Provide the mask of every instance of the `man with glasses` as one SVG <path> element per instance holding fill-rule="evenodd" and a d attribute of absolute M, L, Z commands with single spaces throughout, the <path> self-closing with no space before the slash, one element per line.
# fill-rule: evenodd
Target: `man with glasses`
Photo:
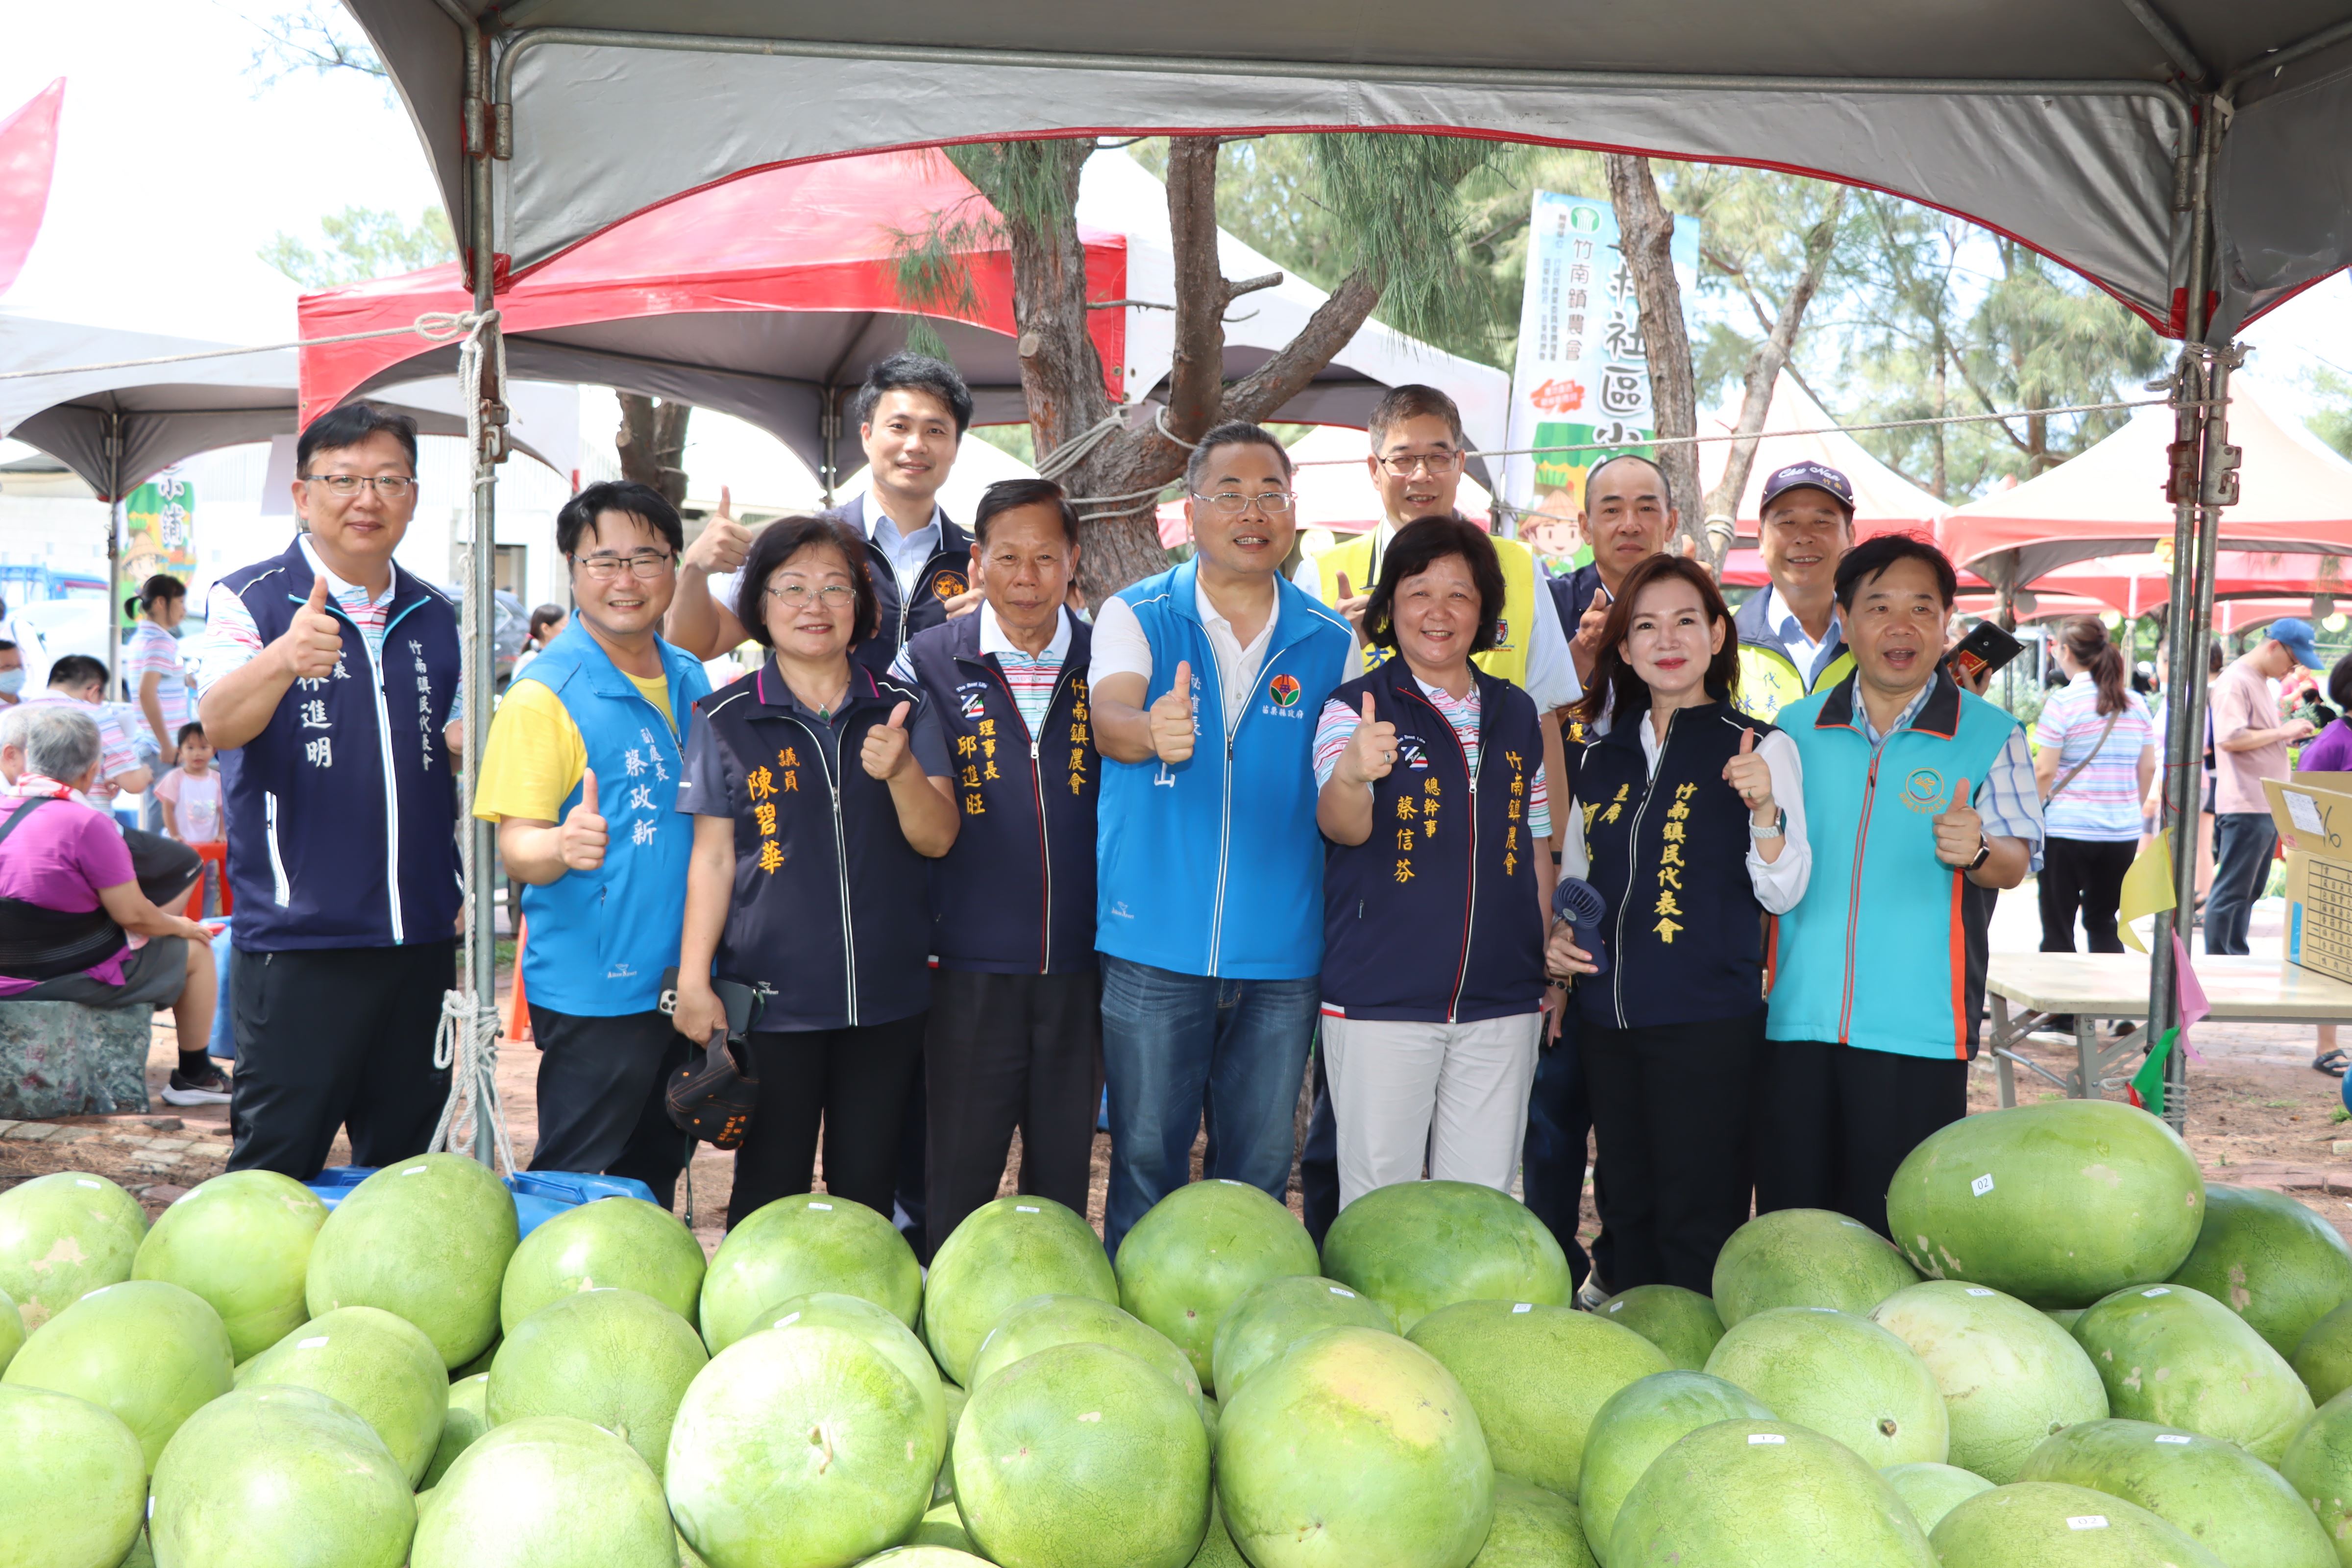
<path fill-rule="evenodd" d="M 1192 561 L 1134 584 L 1104 604 L 1093 634 L 1088 681 L 1104 774 L 1099 787 L 1097 946 L 1103 968 L 1102 1034 L 1113 1145 L 1105 1227 L 1111 1252 L 1145 1211 L 1189 1179 L 1191 1150 L 1205 1109 L 1213 1133 L 1203 1174 L 1251 1183 L 1280 1199 L 1289 1179 L 1295 1112 L 1319 997 L 1323 847 L 1315 821 L 1313 722 L 1328 693 L 1360 669 L 1357 638 L 1348 621 L 1280 575 L 1295 535 L 1291 462 L 1279 442 L 1262 427 L 1234 420 L 1207 431 L 1188 461 L 1186 509 L 1196 552 Z"/>
<path fill-rule="evenodd" d="M 668 500 L 643 483 L 602 482 L 586 487 L 557 513 L 556 533 L 576 607 L 568 626 L 509 685 L 486 740 L 473 814 L 495 824 L 507 874 L 520 881 L 527 930 L 520 971 L 541 1060 L 537 1083 L 538 1134 L 532 1169 L 607 1173 L 643 1180 L 667 1207 L 688 1148 L 662 1105 L 666 1081 L 691 1047 L 658 1007 L 661 974 L 678 963 L 692 825 L 675 813 L 683 750 L 695 702 L 711 689 L 698 659 L 656 635 L 675 592 L 683 524 Z"/>
<path fill-rule="evenodd" d="M 267 1168 L 306 1181 L 322 1167 L 339 1127 L 348 1127 L 353 1163 L 380 1166 L 424 1151 L 446 1098 L 447 1075 L 432 1065 L 442 994 L 454 980 L 455 929 L 461 907 L 452 731 L 461 717 L 459 626 L 452 601 L 393 562 L 417 503 L 414 422 L 358 403 L 321 415 L 299 439 L 292 503 L 302 530 L 283 554 L 223 574 L 208 595 L 206 632 L 192 651 L 202 724 L 219 754 L 236 912 L 230 1009 L 236 1047 L 231 1169 Z"/>

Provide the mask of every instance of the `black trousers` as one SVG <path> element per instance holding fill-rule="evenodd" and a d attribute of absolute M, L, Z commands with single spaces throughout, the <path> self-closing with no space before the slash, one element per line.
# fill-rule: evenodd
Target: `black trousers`
<path fill-rule="evenodd" d="M 821 1125 L 826 1192 L 865 1205 L 887 1218 L 891 1211 L 905 1100 L 920 1057 L 926 1016 L 921 1013 L 888 1023 L 816 1031 L 755 1032 L 747 1037 L 746 1057 L 758 1086 L 750 1133 L 737 1152 L 728 1219 L 730 1227 L 776 1198 L 812 1190 Z"/>
<path fill-rule="evenodd" d="M 1760 1058 L 1756 1101 L 1756 1208 L 1759 1214 L 1791 1208 L 1818 1208 L 1840 1212 L 1889 1236 L 1885 1197 L 1896 1167 L 1925 1137 L 1966 1115 L 1966 1061 L 1957 1058 L 1923 1058 L 1820 1041 L 1770 1041 Z"/>
<path fill-rule="evenodd" d="M 933 1252 L 968 1215 L 996 1197 L 1015 1127 L 1021 1131 L 1023 1153 L 1018 1191 L 1059 1202 L 1083 1216 L 1087 1214 L 1095 1127 L 1101 1084 L 1100 983 L 1097 971 L 1055 974 L 1012 974 L 936 970 L 922 1057 L 929 1095 L 940 1110 L 928 1124 L 928 1240 Z"/>
<path fill-rule="evenodd" d="M 1618 1288 L 1614 1237 L 1609 1227 L 1612 1198 L 1607 1144 L 1592 1147 L 1593 1120 L 1581 1058 L 1581 1022 L 1572 995 L 1557 1041 L 1542 1045 L 1531 1089 L 1521 1169 L 1525 1205 L 1549 1226 L 1569 1259 L 1572 1279 L 1580 1288 L 1594 1273 L 1612 1292 Z M 1588 1156 L 1593 1167 L 1592 1185 L 1602 1226 L 1589 1256 L 1578 1239 Z"/>
<path fill-rule="evenodd" d="M 1613 1247 L 1605 1283 L 1612 1292 L 1660 1282 L 1711 1295 L 1714 1263 L 1724 1243 L 1749 1216 L 1753 1183 L 1750 1129 L 1756 1069 L 1764 1047 L 1764 1010 L 1740 1018 L 1616 1030 L 1585 1021 L 1579 1042 L 1596 1143 L 1609 1177 L 1604 1218 Z"/>
<path fill-rule="evenodd" d="M 398 946 L 239 953 L 232 968 L 231 1015 L 238 1054 L 229 1113 L 235 1141 L 228 1169 L 268 1169 L 305 1182 L 323 1168 L 338 1129 L 347 1128 L 354 1164 L 379 1167 L 425 1152 L 448 1096 L 449 1076 L 431 1065 L 443 994 L 455 982 L 456 942 L 452 939 Z"/>
<path fill-rule="evenodd" d="M 669 1121 L 663 1099 L 667 1079 L 686 1062 L 690 1045 L 658 1011 L 614 1016 L 584 1016 L 561 1013 L 532 1004 L 530 1008 L 533 1036 L 541 1055 L 537 1079 L 538 1135 L 530 1169 L 605 1174 L 643 1180 L 664 1207 L 674 1207 L 677 1179 L 688 1156 L 690 1139 Z"/>
<path fill-rule="evenodd" d="M 2037 882 L 2042 936 L 2040 952 L 2074 952 L 2074 930 L 2078 910 L 2091 952 L 2122 952 L 2126 950 L 2116 931 L 2122 879 L 2138 851 L 2136 841 L 2095 841 L 2051 837 L 2044 840 L 2044 862 Z"/>

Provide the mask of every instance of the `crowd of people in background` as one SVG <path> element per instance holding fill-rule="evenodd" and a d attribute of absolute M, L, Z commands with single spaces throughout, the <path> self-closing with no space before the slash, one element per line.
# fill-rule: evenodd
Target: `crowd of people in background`
<path fill-rule="evenodd" d="M 1587 475 L 1579 525 L 1592 558 L 1565 572 L 1454 509 L 1470 451 L 1454 405 L 1433 387 L 1396 387 L 1371 412 L 1365 472 L 1383 521 L 1343 545 L 1299 560 L 1290 454 L 1259 426 L 1221 424 L 1192 447 L 1183 481 L 1190 557 L 1084 608 L 1079 513 L 1050 479 L 992 485 L 966 527 L 938 504 L 973 407 L 952 366 L 908 353 L 877 365 L 852 404 L 873 486 L 840 510 L 746 528 L 723 503 L 695 537 L 663 494 L 634 482 L 591 484 L 557 518 L 571 605 L 537 610 L 462 801 L 458 616 L 448 597 L 394 559 L 417 500 L 414 426 L 362 403 L 322 416 L 299 439 L 291 546 L 215 583 L 184 671 L 173 632 L 188 607 L 174 578 L 142 586 L 119 721 L 96 660 L 57 660 L 44 717 L 0 731 L 14 800 L 71 803 L 0 825 L 0 910 L 101 910 L 138 944 L 59 975 L 0 980 L 0 996 L 99 993 L 178 1007 L 184 1092 L 229 1096 L 236 1168 L 313 1176 L 340 1131 L 364 1166 L 425 1148 L 449 1089 L 433 1045 L 456 957 L 461 813 L 490 822 L 524 931 L 520 970 L 539 1055 L 537 1167 L 632 1176 L 668 1203 L 693 1147 L 664 1101 L 677 1075 L 721 1052 L 746 1083 L 729 1220 L 814 1184 L 898 1218 L 923 1256 L 995 1192 L 1017 1134 L 1021 1189 L 1085 1210 L 1098 1113 L 1109 1129 L 1106 1246 L 1196 1173 L 1283 1193 L 1297 1157 L 1311 1231 L 1373 1187 L 1423 1176 L 1522 1188 L 1594 1296 L 1654 1282 L 1706 1289 L 1721 1243 L 1755 1208 L 1830 1207 L 1885 1231 L 1887 1178 L 1918 1140 L 1965 1113 L 1995 897 L 2038 869 L 2046 951 L 2116 951 L 2116 892 L 2141 834 L 2158 736 L 2099 621 L 2064 622 L 2036 736 L 1952 673 L 1955 570 L 1933 544 L 1901 533 L 1859 540 L 1846 477 L 1804 462 L 1764 480 L 1759 546 L 1771 583 L 1735 612 L 1686 545 L 1668 476 L 1645 456 L 1615 455 Z M 2317 658 L 2301 623 L 2281 623 L 2213 691 L 2221 859 L 2208 923 L 2215 952 L 2244 951 L 2244 911 L 2271 841 L 2259 786 L 2312 726 L 2281 719 L 2268 682 Z M 162 909 L 100 805 L 150 784 L 159 826 L 187 845 L 224 839 L 234 907 L 233 1087 L 201 1056 L 214 1002 L 203 928 Z M 1601 1231 L 1589 1259 L 1577 1245 L 1590 1135 Z M 714 690 L 704 662 L 750 643 L 757 666 Z"/>

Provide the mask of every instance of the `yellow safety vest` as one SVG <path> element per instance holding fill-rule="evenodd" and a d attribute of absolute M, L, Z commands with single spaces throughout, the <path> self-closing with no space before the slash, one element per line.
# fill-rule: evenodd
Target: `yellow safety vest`
<path fill-rule="evenodd" d="M 1492 540 L 1498 553 L 1506 591 L 1504 612 L 1496 647 L 1471 661 L 1489 674 L 1525 688 L 1536 605 L 1534 595 L 1539 591 L 1534 554 L 1523 542 L 1497 536 Z M 1314 557 L 1318 568 L 1322 599 L 1336 606 L 1339 599 L 1338 577 L 1344 572 L 1356 594 L 1368 593 L 1377 580 L 1380 558 L 1376 530 L 1367 531 Z M 1385 660 L 1388 652 L 1365 647 L 1366 668 Z"/>
<path fill-rule="evenodd" d="M 1769 722 L 1775 721 L 1780 708 L 1821 689 L 1834 686 L 1855 669 L 1855 662 L 1850 651 L 1843 651 L 1827 665 L 1810 686 L 1788 655 L 1778 647 L 1744 641 L 1738 650 L 1738 684 L 1734 706 L 1744 714 Z"/>

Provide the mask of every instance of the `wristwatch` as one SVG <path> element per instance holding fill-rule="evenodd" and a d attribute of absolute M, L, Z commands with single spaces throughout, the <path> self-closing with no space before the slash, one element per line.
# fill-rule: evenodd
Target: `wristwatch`
<path fill-rule="evenodd" d="M 1992 853 L 1992 847 L 1988 837 L 1980 832 L 1980 845 L 1978 853 L 1962 869 L 1966 873 L 1973 872 L 1982 867 L 1990 858 Z"/>
<path fill-rule="evenodd" d="M 1782 837 L 1785 832 L 1786 812 L 1782 810 L 1777 814 L 1774 822 L 1769 826 L 1759 826 L 1751 820 L 1748 826 L 1752 840 L 1769 840 Z"/>

